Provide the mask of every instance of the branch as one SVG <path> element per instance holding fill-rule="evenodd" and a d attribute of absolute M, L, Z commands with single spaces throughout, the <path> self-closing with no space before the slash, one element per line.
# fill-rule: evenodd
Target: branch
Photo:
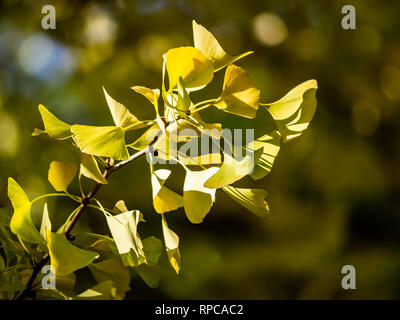
<path fill-rule="evenodd" d="M 97 183 L 90 192 L 87 196 L 82 199 L 81 204 L 79 208 L 75 213 L 67 225 L 65 229 L 64 233 L 68 240 L 72 240 L 75 238 L 71 236 L 71 231 L 90 202 L 90 201 L 96 194 L 103 184 Z M 27 296 L 32 296 L 32 288 L 36 278 L 39 272 L 48 261 L 50 257 L 48 253 L 46 253 L 39 262 L 35 265 L 32 273 L 26 285 L 25 289 L 18 294 L 15 298 L 15 300 L 20 300 Z M 151 147 L 156 141 L 158 137 L 157 135 L 154 140 L 149 144 L 149 146 L 138 152 L 132 155 L 126 160 L 120 162 L 115 165 L 106 167 L 102 177 L 106 178 L 113 172 L 123 167 L 129 163 L 139 158 L 144 155 L 151 150 Z"/>

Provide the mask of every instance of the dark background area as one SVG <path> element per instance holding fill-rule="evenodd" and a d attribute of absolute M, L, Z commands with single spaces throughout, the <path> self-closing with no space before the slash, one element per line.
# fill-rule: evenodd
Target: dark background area
<path fill-rule="evenodd" d="M 152 116 L 152 106 L 130 88 L 133 84 L 160 88 L 162 54 L 172 47 L 192 44 L 192 18 L 209 29 L 230 54 L 252 50 L 256 52 L 237 63 L 248 71 L 261 91 L 263 102 L 275 101 L 300 82 L 313 78 L 318 80 L 318 107 L 310 128 L 299 138 L 282 146 L 271 173 L 255 185 L 268 190 L 271 213 L 267 219 L 260 219 L 233 202 L 222 192 L 217 192 L 217 203 L 201 225 L 192 225 L 185 217 L 182 209 L 167 216 L 170 226 L 181 237 L 182 271 L 178 277 L 169 266 L 164 253 L 161 263 L 161 278 L 157 289 L 149 289 L 140 278 L 135 278 L 127 298 L 238 299 L 313 299 L 400 298 L 400 192 L 400 131 L 399 127 L 400 75 L 400 1 L 378 1 L 233 1 L 206 0 L 198 1 L 148 0 L 130 1 L 22 1 L 2 0 L 0 4 L 0 206 L 10 206 L 6 193 L 8 176 L 14 177 L 32 198 L 52 190 L 47 180 L 47 170 L 52 160 L 79 161 L 79 153 L 65 144 L 30 135 L 34 128 L 43 128 L 37 107 L 40 102 L 65 122 L 98 125 L 112 124 L 101 86 L 140 118 L 146 119 Z M 110 183 L 97 195 L 110 208 L 118 199 L 124 199 L 129 208 L 142 210 L 147 221 L 140 226 L 140 234 L 161 236 L 159 217 L 152 207 L 150 177 L 146 161 L 142 159 L 110 177 Z M 88 210 L 75 231 L 95 230 L 100 233 L 107 232 L 103 215 Z M 51 217 L 60 224 L 74 207 L 68 200 L 56 199 L 49 202 Z M 341 268 L 347 264 L 355 265 L 357 273 L 357 290 L 341 289 Z M 342 30 L 341 7 L 351 3 L 357 11 L 357 30 Z M 42 30 L 41 7 L 50 3 L 56 7 L 56 30 Z M 217 97 L 222 87 L 223 72 L 218 72 L 210 88 L 193 97 L 206 99 Z M 211 110 L 204 113 L 214 120 L 230 119 L 226 113 Z M 42 208 L 36 208 L 34 219 L 38 224 Z M 70 190 L 79 192 L 75 183 Z"/>

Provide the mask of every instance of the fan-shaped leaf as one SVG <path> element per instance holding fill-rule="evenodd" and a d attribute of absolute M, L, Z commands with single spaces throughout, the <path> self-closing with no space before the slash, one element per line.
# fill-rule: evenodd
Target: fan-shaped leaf
<path fill-rule="evenodd" d="M 251 51 L 247 52 L 233 57 L 226 53 L 219 43 L 216 39 L 211 32 L 193 20 L 193 27 L 194 45 L 212 62 L 215 72 L 236 61 L 254 52 Z"/>
<path fill-rule="evenodd" d="M 45 131 L 36 128 L 32 135 L 36 136 L 45 132 L 51 137 L 60 140 L 68 138 L 72 136 L 71 127 L 70 125 L 60 120 L 56 117 L 42 105 L 40 104 L 38 107 L 45 129 Z"/>
<path fill-rule="evenodd" d="M 10 177 L 8 180 L 8 197 L 10 198 L 14 211 L 10 224 L 11 231 L 25 241 L 32 243 L 44 243 L 44 241 L 36 227 L 33 222 L 31 216 L 31 203 L 28 198 L 24 191 L 18 184 L 15 180 Z"/>
<path fill-rule="evenodd" d="M 81 174 L 85 176 L 90 179 L 102 184 L 106 184 L 108 183 L 101 172 L 96 161 L 92 155 L 87 155 L 89 154 L 82 153 L 81 159 L 80 170 Z"/>
<path fill-rule="evenodd" d="M 164 184 L 169 175 L 170 175 L 171 171 L 166 169 L 161 169 L 153 172 L 151 179 L 152 180 L 153 198 L 153 205 L 157 213 L 162 213 L 172 211 L 177 209 L 183 206 L 183 197 L 164 186 Z"/>
<path fill-rule="evenodd" d="M 273 103 L 264 105 L 270 106 L 267 109 L 276 122 L 279 130 L 282 135 L 284 141 L 288 141 L 301 135 L 302 132 L 307 128 L 315 113 L 317 103 L 316 100 L 317 80 L 308 80 L 297 86 L 279 100 Z"/>
<path fill-rule="evenodd" d="M 229 65 L 225 74 L 223 90 L 221 96 L 215 104 L 216 107 L 226 112 L 249 118 L 254 118 L 258 109 L 258 105 L 260 97 L 260 91 L 254 84 L 248 73 L 243 69 L 234 65 Z"/>
<path fill-rule="evenodd" d="M 48 173 L 48 179 L 51 184 L 55 189 L 57 191 L 66 191 L 68 186 L 72 181 L 76 173 L 77 167 L 74 163 L 71 163 L 59 161 L 51 161 Z"/>
<path fill-rule="evenodd" d="M 269 208 L 267 203 L 265 200 L 266 195 L 267 197 L 267 192 L 262 189 L 249 189 L 239 188 L 228 186 L 222 189 L 234 200 L 255 214 L 261 217 L 266 217 L 269 213 Z"/>
<path fill-rule="evenodd" d="M 166 53 L 166 66 L 168 74 L 170 88 L 175 88 L 178 84 L 180 77 L 185 84 L 188 91 L 200 89 L 212 81 L 214 71 L 211 62 L 205 57 L 201 51 L 193 47 L 187 46 L 189 47 L 182 47 L 171 49 Z"/>
<path fill-rule="evenodd" d="M 83 268 L 87 266 L 94 260 L 100 256 L 97 253 L 81 249 L 75 246 L 68 241 L 64 234 L 59 234 L 46 230 L 47 240 L 51 263 L 55 270 L 56 275 L 65 276 L 79 269 Z"/>
<path fill-rule="evenodd" d="M 179 245 L 179 238 L 176 233 L 169 228 L 164 216 L 163 214 L 162 217 L 162 226 L 165 244 L 169 261 L 172 267 L 173 267 L 177 274 L 179 273 L 180 269 L 181 258 L 180 254 Z"/>
<path fill-rule="evenodd" d="M 82 152 L 98 156 L 109 157 L 116 160 L 126 160 L 129 156 L 125 143 L 125 132 L 120 127 L 112 126 L 97 126 L 77 125 L 73 125 L 71 129 L 75 136 L 77 145 L 78 145 Z"/>

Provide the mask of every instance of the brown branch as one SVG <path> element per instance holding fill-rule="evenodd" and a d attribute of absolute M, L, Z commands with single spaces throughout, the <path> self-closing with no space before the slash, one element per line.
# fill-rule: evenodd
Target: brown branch
<path fill-rule="evenodd" d="M 81 204 L 79 208 L 75 213 L 67 225 L 64 232 L 65 236 L 71 241 L 75 237 L 71 237 L 71 231 L 90 202 L 90 201 L 96 194 L 103 184 L 97 183 L 90 192 L 87 196 L 82 199 Z M 35 265 L 32 273 L 26 285 L 25 289 L 20 292 L 15 298 L 15 300 L 20 300 L 28 296 L 33 296 L 32 288 L 37 276 L 39 272 L 48 261 L 50 257 L 48 253 L 46 253 L 39 262 Z M 157 141 L 158 134 L 153 141 L 149 145 L 149 146 L 138 152 L 130 156 L 128 159 L 111 166 L 107 166 L 103 174 L 103 177 L 106 178 L 113 172 L 123 167 L 129 163 L 139 158 L 144 155 L 151 150 L 151 146 Z"/>

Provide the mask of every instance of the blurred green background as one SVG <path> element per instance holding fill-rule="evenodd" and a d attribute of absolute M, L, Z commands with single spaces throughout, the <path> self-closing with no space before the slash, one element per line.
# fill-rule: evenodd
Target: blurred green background
<path fill-rule="evenodd" d="M 140 278 L 134 278 L 127 298 L 276 299 L 284 298 L 311 299 L 400 298 L 400 128 L 399 124 L 400 78 L 400 1 L 281 1 L 277 0 L 235 1 L 204 0 L 200 1 L 148 0 L 126 1 L 28 1 L 2 0 L 0 4 L 0 206 L 10 206 L 6 193 L 7 177 L 14 176 L 31 198 L 52 190 L 46 175 L 52 160 L 80 161 L 78 152 L 62 143 L 30 136 L 35 127 L 43 128 L 37 107 L 40 102 L 66 122 L 99 125 L 112 124 L 102 90 L 104 85 L 110 94 L 130 108 L 141 119 L 152 117 L 152 109 L 145 99 L 129 88 L 135 84 L 153 88 L 160 87 L 162 54 L 172 47 L 192 44 L 192 18 L 215 34 L 224 48 L 232 55 L 254 49 L 254 54 L 237 63 L 247 69 L 262 92 L 262 101 L 268 102 L 276 100 L 302 81 L 313 78 L 318 80 L 318 107 L 310 128 L 298 139 L 282 146 L 271 174 L 256 184 L 269 192 L 270 217 L 262 220 L 233 202 L 222 192 L 217 192 L 217 203 L 201 225 L 190 225 L 182 210 L 167 215 L 170 226 L 181 237 L 182 271 L 178 277 L 169 266 L 165 254 L 162 258 L 161 278 L 157 289 L 149 289 Z M 110 185 L 102 188 L 98 195 L 109 208 L 119 199 L 124 199 L 129 207 L 141 210 L 147 221 L 140 226 L 141 235 L 161 235 L 160 219 L 152 208 L 150 178 L 145 159 L 141 160 L 110 177 Z M 108 232 L 103 216 L 95 211 L 87 211 L 75 231 L 94 229 L 99 232 Z M 341 29 L 341 7 L 346 4 L 354 4 L 357 14 L 357 30 Z M 347 264 L 355 265 L 357 273 L 357 290 L 341 289 L 341 268 Z M 60 224 L 73 207 L 68 200 L 50 200 L 50 215 Z M 46 3 L 56 6 L 56 30 L 43 30 L 41 9 Z M 220 71 L 209 90 L 200 98 L 215 98 L 221 90 L 223 75 Z M 210 118 L 221 120 L 229 118 L 226 113 L 210 111 Z M 36 223 L 40 219 L 41 207 L 33 213 Z"/>

